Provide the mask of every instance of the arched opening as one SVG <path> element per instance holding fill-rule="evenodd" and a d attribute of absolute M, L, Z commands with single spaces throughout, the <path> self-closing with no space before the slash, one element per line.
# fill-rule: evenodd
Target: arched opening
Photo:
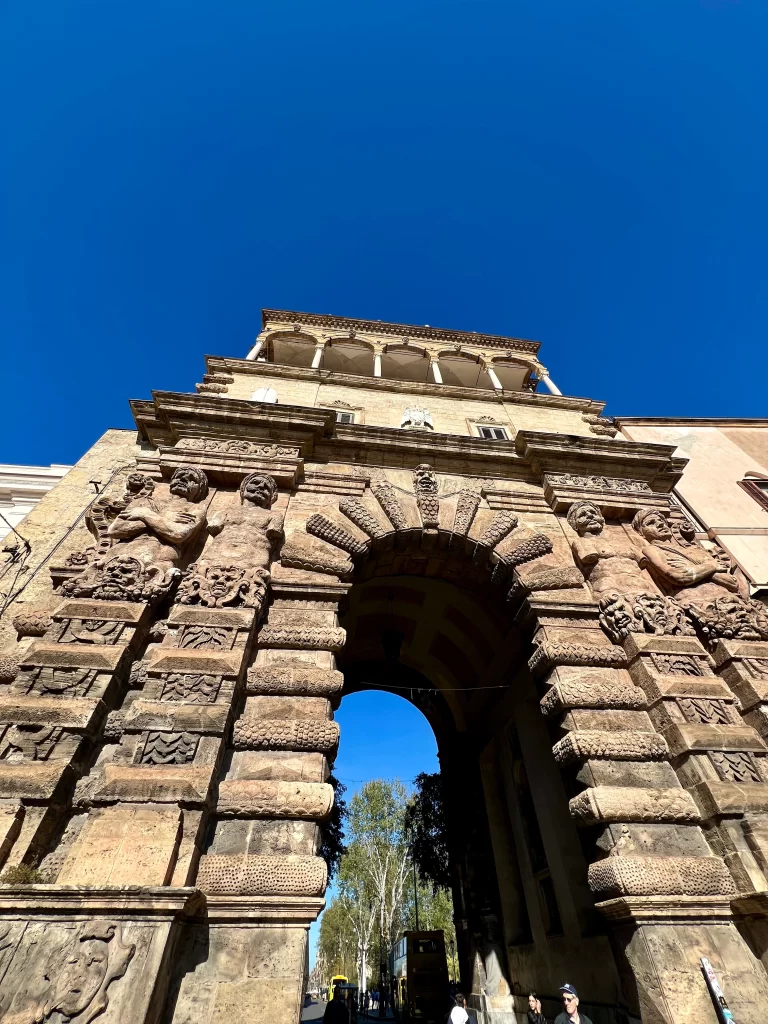
<path fill-rule="evenodd" d="M 504 390 L 523 391 L 531 375 L 531 365 L 511 360 L 493 360 L 491 366 L 501 383 Z"/>
<path fill-rule="evenodd" d="M 321 365 L 323 369 L 335 372 L 367 376 L 372 376 L 374 371 L 374 354 L 371 346 L 359 341 L 341 338 L 328 340 L 324 350 Z"/>
<path fill-rule="evenodd" d="M 492 383 L 485 368 L 477 356 L 455 353 L 442 353 L 439 358 L 439 367 L 444 384 L 472 388 L 481 388 L 488 389 L 492 388 Z"/>
<path fill-rule="evenodd" d="M 280 331 L 267 337 L 264 353 L 267 362 L 284 365 L 302 367 L 311 367 L 319 340 L 312 335 L 306 333 L 291 331 Z"/>
<path fill-rule="evenodd" d="M 619 1020 L 617 977 L 605 935 L 597 934 L 580 839 L 568 812 L 569 796 L 551 752 L 553 739 L 538 706 L 539 695 L 526 663 L 530 646 L 493 590 L 468 574 L 451 574 L 450 559 L 441 568 L 423 552 L 399 552 L 409 574 L 384 576 L 385 566 L 366 563 L 365 581 L 354 583 L 339 614 L 348 639 L 338 658 L 346 695 L 378 689 L 403 697 L 421 711 L 434 731 L 443 783 L 460 980 L 478 1014 L 520 1010 L 525 993 L 534 988 L 544 996 L 544 1012 L 553 1016 L 558 1012 L 558 987 L 579 963 L 579 977 L 589 976 L 593 995 L 605 1008 L 587 1007 L 591 1017 L 604 1023 Z M 400 774 L 394 757 L 388 776 Z"/>
<path fill-rule="evenodd" d="M 421 382 L 427 382 L 431 381 L 430 372 L 430 360 L 425 350 L 412 346 L 387 346 L 382 356 L 382 377 L 387 378 L 408 381 Z"/>

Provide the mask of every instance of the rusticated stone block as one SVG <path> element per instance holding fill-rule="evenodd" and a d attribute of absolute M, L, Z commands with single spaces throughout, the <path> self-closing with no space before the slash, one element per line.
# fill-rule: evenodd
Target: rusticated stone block
<path fill-rule="evenodd" d="M 628 680 L 611 680 L 607 679 L 584 682 L 577 680 L 559 681 L 545 694 L 540 703 L 544 715 L 553 715 L 571 709 L 578 708 L 601 709 L 605 708 L 634 710 L 646 707 L 646 700 L 644 692 Z"/>
<path fill-rule="evenodd" d="M 591 864 L 588 871 L 588 880 L 591 891 L 602 900 L 621 896 L 668 895 L 693 896 L 699 895 L 714 896 L 720 895 L 730 896 L 736 893 L 735 883 L 724 862 L 718 857 L 676 857 L 672 856 L 656 857 L 634 857 L 614 856 Z"/>
<path fill-rule="evenodd" d="M 762 753 L 766 752 L 765 744 L 752 728 L 744 727 L 689 723 L 674 723 L 663 729 L 672 755 L 677 756 L 685 753 L 710 750 L 721 751 L 752 751 Z"/>
<path fill-rule="evenodd" d="M 101 702 L 85 698 L 58 698 L 28 694 L 16 696 L 0 696 L 0 723 L 12 723 L 30 725 L 48 725 L 79 730 L 86 730 L 97 712 L 104 707 Z"/>
<path fill-rule="evenodd" d="M 616 787 L 602 786 L 586 790 L 571 800 L 569 805 L 572 816 L 580 826 L 589 826 L 603 822 L 699 822 L 699 813 L 691 795 L 683 789 L 648 789 L 636 787 Z"/>
<path fill-rule="evenodd" d="M 50 644 L 41 642 L 34 644 L 22 657 L 20 665 L 39 667 L 97 669 L 112 672 L 116 670 L 127 652 L 126 646 L 116 645 Z"/>
<path fill-rule="evenodd" d="M 277 720 L 284 719 L 314 719 L 329 720 L 332 716 L 331 706 L 329 701 L 323 697 L 283 696 L 285 695 L 271 696 L 258 695 L 250 697 L 246 703 L 244 717 L 250 720 L 263 719 Z"/>
<path fill-rule="evenodd" d="M 122 712 L 110 714 L 110 723 L 119 724 L 122 731 L 137 732 L 148 730 L 186 731 L 203 734 L 222 735 L 226 727 L 229 708 L 223 705 L 189 704 L 137 699 Z"/>
<path fill-rule="evenodd" d="M 105 764 L 103 780 L 96 788 L 91 797 L 94 802 L 120 800 L 128 802 L 149 802 L 170 803 L 181 802 L 198 805 L 205 802 L 211 779 L 211 767 L 190 765 L 130 766 L 115 764 Z"/>
<path fill-rule="evenodd" d="M 333 788 L 326 783 L 248 780 L 231 780 L 220 783 L 216 813 L 223 816 L 244 817 L 295 818 L 299 819 L 322 820 L 329 815 L 333 805 Z"/>
<path fill-rule="evenodd" d="M 740 783 L 724 781 L 705 781 L 694 786 L 691 791 L 701 811 L 702 818 L 707 819 L 714 817 L 738 817 L 749 811 L 760 813 L 768 812 L 768 783 Z"/>
<path fill-rule="evenodd" d="M 253 666 L 248 671 L 246 693 L 253 695 L 276 695 L 317 696 L 331 697 L 340 693 L 343 686 L 343 677 L 341 673 L 330 669 L 323 669 L 302 663 L 287 661 L 276 665 Z"/>
<path fill-rule="evenodd" d="M 338 723 L 324 719 L 300 719 L 252 720 L 244 718 L 234 724 L 233 743 L 236 749 L 269 750 L 286 750 L 328 752 L 334 749 L 339 739 Z"/>
<path fill-rule="evenodd" d="M 296 856 L 253 856 L 219 855 L 205 855 L 201 860 L 196 885 L 204 892 L 213 894 L 323 896 L 327 882 L 327 868 L 324 860 L 318 857 Z"/>
<path fill-rule="evenodd" d="M 327 762 L 323 754 L 310 752 L 276 751 L 243 751 L 233 750 L 231 765 L 227 778 L 233 779 L 299 781 L 316 782 L 326 781 L 328 773 Z"/>
<path fill-rule="evenodd" d="M 43 762 L 19 763 L 0 762 L 0 798 L 18 798 L 50 800 L 64 773 L 70 769 L 67 760 L 52 760 Z"/>
<path fill-rule="evenodd" d="M 667 746 L 663 737 L 655 733 L 637 732 L 610 732 L 593 730 L 587 731 L 571 732 L 553 746 L 553 753 L 556 761 L 563 766 L 581 762 L 591 759 L 606 759 L 631 761 L 662 760 L 667 757 Z"/>
<path fill-rule="evenodd" d="M 317 649 L 335 651 L 340 650 L 344 645 L 346 638 L 345 630 L 339 627 L 307 627 L 271 626 L 267 624 L 261 630 L 258 636 L 258 643 L 263 647 L 299 649 Z"/>

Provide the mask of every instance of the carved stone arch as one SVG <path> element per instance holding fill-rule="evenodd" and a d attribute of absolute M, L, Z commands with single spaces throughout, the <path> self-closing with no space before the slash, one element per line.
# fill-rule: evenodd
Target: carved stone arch
<path fill-rule="evenodd" d="M 285 329 L 271 331 L 265 337 L 262 352 L 268 362 L 281 362 L 279 349 L 285 344 L 293 343 L 296 355 L 302 355 L 306 357 L 300 361 L 291 360 L 291 365 L 310 365 L 316 348 L 324 343 L 321 334 L 306 330 L 302 326 L 301 330 Z"/>

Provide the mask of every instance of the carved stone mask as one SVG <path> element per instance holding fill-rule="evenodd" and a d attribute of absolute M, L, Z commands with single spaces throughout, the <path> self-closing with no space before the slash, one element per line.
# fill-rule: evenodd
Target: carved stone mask
<path fill-rule="evenodd" d="M 184 466 L 176 470 L 171 479 L 169 487 L 170 493 L 175 496 L 184 498 L 191 502 L 198 502 L 204 499 L 208 492 L 208 482 L 205 473 L 201 470 L 192 466 Z"/>
<path fill-rule="evenodd" d="M 571 526 L 580 536 L 600 534 L 605 526 L 605 520 L 599 508 L 591 502 L 578 502 L 571 506 L 567 514 L 567 520 Z"/>
<path fill-rule="evenodd" d="M 243 480 L 240 489 L 241 502 L 249 503 L 268 510 L 277 498 L 277 486 L 273 478 L 264 474 L 252 473 Z"/>
<path fill-rule="evenodd" d="M 67 1017 L 73 1017 L 81 1013 L 93 1000 L 105 980 L 109 956 L 106 943 L 99 939 L 93 938 L 82 942 L 70 952 L 53 998 L 54 1008 Z"/>
<path fill-rule="evenodd" d="M 109 560 L 104 567 L 102 577 L 102 586 L 108 586 L 112 584 L 121 589 L 127 589 L 138 585 L 142 572 L 142 565 L 135 557 L 117 556 Z"/>

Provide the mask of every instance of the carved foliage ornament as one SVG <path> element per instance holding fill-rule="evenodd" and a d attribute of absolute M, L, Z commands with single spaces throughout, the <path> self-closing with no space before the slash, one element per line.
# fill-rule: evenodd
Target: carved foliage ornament
<path fill-rule="evenodd" d="M 220 452 L 232 454 L 252 455 L 265 458 L 295 458 L 298 454 L 298 448 L 266 444 L 244 440 L 224 440 L 190 437 L 180 439 L 175 446 L 178 449 L 211 452 Z"/>
<path fill-rule="evenodd" d="M 563 474 L 547 474 L 546 479 L 551 485 L 572 487 L 593 490 L 609 490 L 618 492 L 637 493 L 651 493 L 651 488 L 647 482 L 625 478 L 615 478 L 595 475 L 583 476 L 567 473 Z"/>

